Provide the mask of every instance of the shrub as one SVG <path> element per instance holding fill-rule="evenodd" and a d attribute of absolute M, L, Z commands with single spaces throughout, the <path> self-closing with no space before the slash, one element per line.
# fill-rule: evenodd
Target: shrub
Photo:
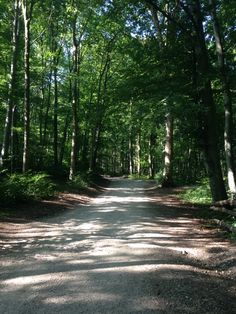
<path fill-rule="evenodd" d="M 80 174 L 79 174 L 74 178 L 73 183 L 79 188 L 87 188 L 88 186 L 88 181 L 86 177 Z"/>
<path fill-rule="evenodd" d="M 55 188 L 54 184 L 50 180 L 48 175 L 44 173 L 34 174 L 28 173 L 23 175 L 21 174 L 14 174 L 7 177 L 3 179 L 0 183 L 0 194 L 1 202 L 6 204 L 10 204 L 20 202 L 25 202 L 31 200 L 38 200 L 50 197 L 54 195 Z"/>
<path fill-rule="evenodd" d="M 48 198 L 53 196 L 55 192 L 55 186 L 51 181 L 48 175 L 44 173 L 40 173 L 32 176 L 29 175 L 28 178 L 28 182 L 27 193 L 30 198 L 35 199 L 43 199 Z"/>

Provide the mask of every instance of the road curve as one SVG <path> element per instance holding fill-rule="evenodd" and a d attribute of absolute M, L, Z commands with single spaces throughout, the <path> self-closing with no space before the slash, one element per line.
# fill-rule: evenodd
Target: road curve
<path fill-rule="evenodd" d="M 23 229 L 17 229 L 17 224 L 12 224 L 12 233 L 1 232 L 0 281 L 0 313 L 13 314 L 40 313 L 44 314 L 57 313 L 69 314 L 84 313 L 125 313 L 200 313 L 224 314 L 233 313 L 235 305 L 232 280 L 221 275 L 213 268 L 206 267 L 210 252 L 206 248 L 227 250 L 223 243 L 214 243 L 210 235 L 201 231 L 197 221 L 189 217 L 187 211 L 170 206 L 154 203 L 145 193 L 145 189 L 151 188 L 153 183 L 139 180 L 113 179 L 109 188 L 99 197 L 87 205 L 80 205 L 74 210 L 60 216 L 26 223 Z"/>

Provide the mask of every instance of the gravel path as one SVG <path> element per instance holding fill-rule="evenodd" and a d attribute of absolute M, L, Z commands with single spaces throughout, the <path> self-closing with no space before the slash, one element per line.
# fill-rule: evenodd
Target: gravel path
<path fill-rule="evenodd" d="M 53 218 L 23 223 L 5 223 L 0 231 L 1 249 L 0 263 L 1 267 L 0 282 L 0 314 L 51 313 L 103 313 L 170 313 L 210 313 L 214 314 L 225 313 L 236 313 L 234 272 L 235 268 L 235 247 L 228 241 L 201 227 L 198 221 L 192 218 L 189 209 L 177 207 L 173 202 L 168 202 L 168 196 L 160 195 L 158 200 L 145 193 L 152 188 L 153 182 L 113 179 L 107 191 L 88 205 L 80 205 L 74 210 Z"/>

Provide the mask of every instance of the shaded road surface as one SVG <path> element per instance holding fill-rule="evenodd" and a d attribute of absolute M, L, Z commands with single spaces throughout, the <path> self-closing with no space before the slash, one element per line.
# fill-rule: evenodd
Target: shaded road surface
<path fill-rule="evenodd" d="M 182 209 L 170 204 L 157 204 L 143 193 L 152 186 L 152 182 L 121 180 L 114 179 L 105 193 L 96 199 L 89 205 L 81 205 L 76 209 L 60 216 L 22 224 L 13 223 L 1 231 L 2 244 L 0 262 L 1 262 L 0 313 L 6 314 L 11 313 L 63 313 L 67 314 L 74 313 L 199 313 L 235 313 L 235 297 L 234 282 L 231 277 L 233 248 L 227 246 L 227 241 L 215 238 L 209 230 L 201 229 L 199 223 L 190 217 L 188 209 Z M 225 255 L 223 264 L 216 258 Z"/>

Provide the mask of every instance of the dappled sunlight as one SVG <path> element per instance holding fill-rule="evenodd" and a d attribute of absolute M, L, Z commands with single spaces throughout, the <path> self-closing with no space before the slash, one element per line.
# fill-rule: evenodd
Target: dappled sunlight
<path fill-rule="evenodd" d="M 158 207 L 152 202 L 150 197 L 143 195 L 140 186 L 137 194 L 135 188 L 118 188 L 114 187 L 95 200 L 87 206 L 79 206 L 76 210 L 65 215 L 39 221 L 29 222 L 22 229 L 18 223 L 7 224 L 0 231 L 1 251 L 1 300 L 14 312 L 14 308 L 20 304 L 22 313 L 29 312 L 28 304 L 32 301 L 38 303 L 37 307 L 45 310 L 39 313 L 54 312 L 60 312 L 61 305 L 68 314 L 75 305 L 80 307 L 81 311 L 93 313 L 102 313 L 105 307 L 107 313 L 112 313 L 114 308 L 119 309 L 119 313 L 128 313 L 136 311 L 146 312 L 162 310 L 168 313 L 167 304 L 178 304 L 179 310 L 183 309 L 181 303 L 165 290 L 171 280 L 174 284 L 172 288 L 180 299 L 185 295 L 194 302 L 198 302 L 199 294 L 203 281 L 205 285 L 210 277 L 209 289 L 221 285 L 221 279 L 216 276 L 214 265 L 210 268 L 203 264 L 214 254 L 214 249 L 224 253 L 226 249 L 226 243 L 217 241 L 217 246 L 212 241 L 213 237 L 211 232 L 200 230 L 198 222 L 185 215 L 184 211 L 165 204 Z M 229 288 L 223 295 L 226 300 L 232 296 Z M 119 185 L 119 181 L 115 181 L 115 185 Z M 228 269 L 233 266 L 229 264 Z"/>
<path fill-rule="evenodd" d="M 70 303 L 75 301 L 75 297 L 73 294 L 72 296 L 68 295 L 66 296 L 56 297 L 46 298 L 43 302 L 43 303 L 48 304 L 63 304 Z M 115 294 L 103 293 L 93 293 L 92 298 L 93 300 L 111 302 L 117 300 L 119 300 L 120 297 L 119 296 Z M 89 292 L 87 293 L 79 293 L 76 298 L 77 303 L 79 301 L 83 302 L 85 300 L 89 298 L 90 299 L 91 298 L 91 294 Z"/>
<path fill-rule="evenodd" d="M 143 203 L 148 202 L 151 200 L 147 197 L 143 197 L 142 195 L 140 196 L 119 196 L 107 196 L 101 197 L 95 200 L 94 203 L 96 204 L 103 205 L 101 204 L 119 203 L 129 203 L 127 204 L 134 203 Z"/>

